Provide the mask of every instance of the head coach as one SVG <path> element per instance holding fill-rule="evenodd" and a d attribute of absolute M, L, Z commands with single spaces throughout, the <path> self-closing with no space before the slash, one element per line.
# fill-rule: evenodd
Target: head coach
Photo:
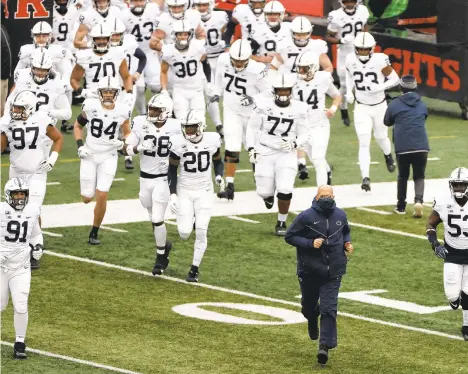
<path fill-rule="evenodd" d="M 336 207 L 332 186 L 324 185 L 319 187 L 311 207 L 298 215 L 287 231 L 284 241 L 297 248 L 297 274 L 299 279 L 302 296 L 302 313 L 308 321 L 308 328 L 309 336 L 313 341 L 319 338 L 318 318 L 320 315 L 320 333 L 319 348 L 317 358 L 319 363 L 323 365 L 328 361 L 328 350 L 337 347 L 337 326 L 336 319 L 337 315 L 338 295 L 342 276 L 346 273 L 347 261 L 347 255 L 354 251 L 351 241 L 350 230 L 345 212 Z"/>

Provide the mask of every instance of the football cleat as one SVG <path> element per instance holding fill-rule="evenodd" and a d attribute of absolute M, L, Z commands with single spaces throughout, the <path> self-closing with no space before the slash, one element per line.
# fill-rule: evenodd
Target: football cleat
<path fill-rule="evenodd" d="M 167 267 L 169 263 L 169 255 L 170 251 L 172 248 L 172 244 L 170 241 L 166 241 L 165 253 L 163 255 L 157 254 L 155 264 L 152 271 L 153 276 L 154 275 L 162 275 L 164 271 Z"/>
<path fill-rule="evenodd" d="M 128 170 L 132 170 L 134 169 L 134 165 L 132 159 L 126 159 L 125 162 L 125 168 Z"/>
<path fill-rule="evenodd" d="M 233 200 L 234 198 L 234 184 L 232 183 L 228 183 L 226 189 L 223 191 L 217 193 L 218 198 Z"/>
<path fill-rule="evenodd" d="M 453 302 L 449 302 L 450 306 L 453 310 L 457 310 L 459 308 L 461 300 L 461 298 L 458 298 L 457 300 Z"/>
<path fill-rule="evenodd" d="M 278 221 L 275 227 L 275 234 L 278 236 L 285 236 L 286 234 L 287 229 L 286 224 L 285 222 Z"/>
<path fill-rule="evenodd" d="M 328 359 L 328 349 L 324 344 L 320 344 L 317 356 L 317 360 L 319 364 L 324 365 L 327 363 Z"/>
<path fill-rule="evenodd" d="M 91 245 L 100 245 L 100 241 L 97 236 L 97 234 L 94 235 L 92 234 L 89 235 L 89 239 L 88 243 Z"/>
<path fill-rule="evenodd" d="M 419 202 L 418 202 L 414 204 L 414 208 L 413 215 L 414 218 L 422 218 L 423 216 L 423 205 Z"/>
<path fill-rule="evenodd" d="M 364 178 L 362 182 L 361 189 L 367 192 L 371 191 L 370 180 L 367 176 L 366 178 Z"/>
<path fill-rule="evenodd" d="M 391 173 L 393 173 L 395 170 L 395 163 L 391 153 L 388 155 L 384 155 L 387 168 L 387 170 Z"/>
<path fill-rule="evenodd" d="M 342 121 L 345 126 L 350 126 L 350 121 L 348 111 L 347 109 L 341 109 L 341 115 Z"/>
<path fill-rule="evenodd" d="M 405 208 L 402 207 L 397 205 L 393 210 L 396 214 L 402 215 L 406 214 L 406 212 Z"/>
<path fill-rule="evenodd" d="M 265 205 L 267 209 L 271 209 L 273 207 L 274 203 L 274 197 L 272 196 L 270 197 L 269 197 L 265 199 L 264 200 Z"/>
<path fill-rule="evenodd" d="M 186 279 L 187 282 L 198 282 L 198 275 L 199 277 L 198 267 L 193 265 L 192 265 Z"/>
<path fill-rule="evenodd" d="M 25 343 L 21 342 L 15 342 L 14 347 L 13 357 L 16 359 L 26 359 L 27 357 L 27 355 L 25 351 L 26 347 Z"/>
<path fill-rule="evenodd" d="M 462 326 L 461 332 L 463 337 L 465 341 L 468 341 L 468 326 Z"/>
<path fill-rule="evenodd" d="M 298 166 L 298 177 L 300 180 L 304 180 L 309 179 L 309 176 L 308 171 L 306 165 L 300 164 Z"/>
<path fill-rule="evenodd" d="M 63 133 L 69 133 L 73 131 L 74 127 L 74 126 L 69 124 L 66 120 L 62 121 L 61 127 L 60 131 Z"/>

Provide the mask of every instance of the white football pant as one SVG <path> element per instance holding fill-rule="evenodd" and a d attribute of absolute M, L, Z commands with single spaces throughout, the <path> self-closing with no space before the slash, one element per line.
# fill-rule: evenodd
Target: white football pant
<path fill-rule="evenodd" d="M 445 262 L 444 265 L 444 270 L 443 274 L 444 278 L 444 288 L 447 299 L 451 302 L 455 302 L 459 298 L 462 291 L 468 295 L 468 265 L 463 265 Z"/>
<path fill-rule="evenodd" d="M 248 116 L 244 116 L 235 111 L 231 110 L 228 105 L 224 105 L 223 110 L 224 136 L 225 149 L 234 152 L 241 152 L 243 143 L 246 150 L 246 133 L 247 125 L 250 119 Z"/>
<path fill-rule="evenodd" d="M 111 153 L 92 154 L 81 160 L 80 167 L 80 183 L 81 195 L 89 198 L 93 198 L 96 190 L 103 192 L 109 192 L 111 186 L 116 172 L 118 159 L 116 150 Z"/>
<path fill-rule="evenodd" d="M 294 184 L 297 172 L 297 152 L 276 152 L 268 155 L 262 155 L 258 154 L 256 158 L 255 173 L 256 191 L 258 195 L 264 199 L 275 195 L 275 190 L 279 193 L 288 194 L 293 192 Z"/>

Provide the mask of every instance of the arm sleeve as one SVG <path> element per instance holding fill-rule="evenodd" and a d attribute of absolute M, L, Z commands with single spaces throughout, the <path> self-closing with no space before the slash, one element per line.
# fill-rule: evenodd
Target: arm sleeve
<path fill-rule="evenodd" d="M 172 194 L 176 194 L 177 192 L 177 172 L 178 166 L 169 163 L 168 172 L 168 180 L 170 192 Z M 180 158 L 179 157 L 171 152 L 170 156 L 170 160 L 171 158 L 176 160 Z"/>
<path fill-rule="evenodd" d="M 140 48 L 136 48 L 134 55 L 134 57 L 138 58 L 138 63 L 137 72 L 140 74 L 142 74 L 147 62 L 146 54 Z"/>
<path fill-rule="evenodd" d="M 213 159 L 213 163 L 214 167 L 215 176 L 219 176 L 217 175 L 223 176 L 224 172 L 224 165 L 221 159 Z M 213 157 L 218 156 L 220 153 L 220 149 L 219 147 L 213 156 Z"/>
<path fill-rule="evenodd" d="M 54 103 L 54 108 L 50 110 L 50 114 L 55 118 L 59 120 L 68 120 L 71 118 L 72 114 L 71 106 L 69 101 L 66 95 L 64 94 L 60 94 L 56 99 Z"/>
<path fill-rule="evenodd" d="M 257 55 L 260 48 L 260 44 L 255 40 L 254 39 L 250 39 L 250 42 L 252 50 L 252 55 Z"/>
<path fill-rule="evenodd" d="M 202 60 L 202 65 L 204 73 L 208 82 L 211 82 L 211 67 L 207 59 L 206 58 L 203 62 Z"/>
<path fill-rule="evenodd" d="M 296 247 L 309 248 L 313 247 L 313 239 L 311 239 L 304 237 L 306 230 L 305 226 L 307 221 L 306 218 L 306 214 L 307 213 L 303 212 L 298 215 L 288 229 L 285 237 L 285 241 L 289 244 Z"/>
<path fill-rule="evenodd" d="M 246 134 L 246 138 L 247 150 L 248 150 L 255 147 L 257 135 L 260 130 L 262 121 L 261 115 L 259 114 L 257 110 L 255 110 L 249 120 L 247 127 Z"/>
<path fill-rule="evenodd" d="M 383 85 L 385 90 L 389 89 L 399 84 L 399 77 L 395 70 L 391 70 L 393 71 L 386 77 L 387 79 L 386 81 Z"/>
<path fill-rule="evenodd" d="M 225 30 L 222 37 L 225 43 L 226 47 L 230 46 L 231 40 L 234 34 L 237 23 L 234 22 L 232 18 L 233 17 L 230 17 Z"/>
<path fill-rule="evenodd" d="M 326 93 L 329 96 L 333 98 L 334 98 L 340 95 L 340 93 L 336 86 L 331 82 L 329 87 Z"/>

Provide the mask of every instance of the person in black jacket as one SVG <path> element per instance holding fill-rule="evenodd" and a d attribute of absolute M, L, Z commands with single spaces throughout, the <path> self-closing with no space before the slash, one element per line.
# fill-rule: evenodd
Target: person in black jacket
<path fill-rule="evenodd" d="M 5 5 L 2 1 L 1 6 L 1 59 L 1 86 L 0 97 L 1 95 L 0 115 L 3 116 L 4 112 L 5 103 L 8 95 L 8 81 L 11 77 L 12 71 L 12 57 L 10 41 L 4 22 L 5 20 Z"/>
<path fill-rule="evenodd" d="M 423 202 L 425 171 L 429 149 L 429 142 L 425 124 L 428 113 L 427 107 L 421 99 L 421 96 L 415 92 L 417 88 L 417 82 L 414 76 L 410 75 L 401 77 L 400 84 L 403 94 L 391 102 L 388 106 L 384 119 L 385 126 L 394 126 L 394 146 L 397 159 L 398 171 L 397 196 L 398 201 L 394 211 L 398 214 L 405 214 L 407 189 L 407 184 L 410 172 L 410 166 L 413 170 L 413 177 L 415 189 L 414 209 L 413 216 L 416 218 L 421 218 L 423 214 Z"/>
<path fill-rule="evenodd" d="M 313 341 L 319 338 L 318 318 L 320 314 L 320 333 L 319 348 L 317 358 L 319 363 L 323 365 L 328 361 L 328 350 L 337 347 L 337 326 L 336 321 L 337 313 L 338 295 L 342 276 L 346 273 L 347 261 L 347 255 L 353 253 L 354 249 L 351 243 L 350 230 L 345 212 L 335 206 L 332 186 L 324 185 L 319 187 L 311 207 L 298 215 L 287 231 L 284 241 L 297 248 L 297 274 L 299 279 L 302 296 L 302 313 L 308 321 L 308 328 L 309 336 Z"/>

